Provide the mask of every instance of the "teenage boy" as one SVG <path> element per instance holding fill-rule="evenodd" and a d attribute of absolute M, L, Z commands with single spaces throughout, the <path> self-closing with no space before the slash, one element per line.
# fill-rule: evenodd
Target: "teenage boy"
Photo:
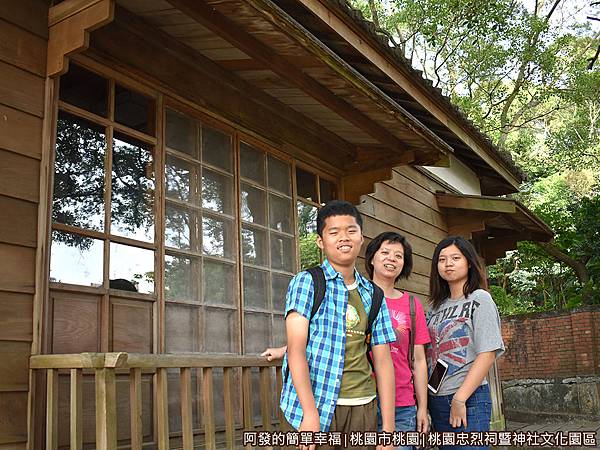
<path fill-rule="evenodd" d="M 317 244 L 327 258 L 321 266 L 325 276 L 325 296 L 319 309 L 311 319 L 314 290 L 312 276 L 307 272 L 300 272 L 289 283 L 286 300 L 286 319 L 287 353 L 283 363 L 284 381 L 280 402 L 280 406 L 288 423 L 299 431 L 332 431 L 348 433 L 352 431 L 377 431 L 377 393 L 380 401 L 383 431 L 393 432 L 395 395 L 394 372 L 388 344 L 396 339 L 386 305 L 382 302 L 379 313 L 372 327 L 372 358 L 377 377 L 373 377 L 366 350 L 365 333 L 374 290 L 373 285 L 355 270 L 355 263 L 363 242 L 361 215 L 353 205 L 344 201 L 335 200 L 326 204 L 319 212 L 317 218 Z M 300 446 L 300 450 L 313 450 L 315 446 Z"/>

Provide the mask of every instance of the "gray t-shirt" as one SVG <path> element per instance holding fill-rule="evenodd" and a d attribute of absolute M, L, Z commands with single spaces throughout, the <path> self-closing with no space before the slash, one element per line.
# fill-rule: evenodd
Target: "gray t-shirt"
<path fill-rule="evenodd" d="M 488 292 L 482 289 L 478 289 L 465 298 L 455 300 L 447 299 L 442 303 L 438 309 L 429 311 L 427 318 L 428 329 L 431 337 L 431 343 L 427 350 L 428 366 L 430 373 L 439 357 L 448 364 L 448 371 L 436 395 L 449 395 L 455 393 L 463 382 L 477 355 L 482 352 L 495 351 L 497 357 L 501 355 L 505 349 L 501 334 L 500 319 L 496 305 Z M 487 380 L 482 383 L 486 384 Z"/>

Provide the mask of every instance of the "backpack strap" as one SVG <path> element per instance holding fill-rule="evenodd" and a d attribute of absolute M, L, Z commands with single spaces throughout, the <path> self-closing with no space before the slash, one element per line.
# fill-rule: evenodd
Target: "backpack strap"
<path fill-rule="evenodd" d="M 409 366 L 412 372 L 414 369 L 414 349 L 415 345 L 416 323 L 415 300 L 413 295 L 411 293 L 409 296 L 409 303 L 410 313 L 411 327 L 409 331 Z"/>
<path fill-rule="evenodd" d="M 306 270 L 311 276 L 313 281 L 314 292 L 313 303 L 309 320 L 309 322 L 311 321 L 318 311 L 325 297 L 326 283 L 325 275 L 321 266 L 316 266 L 310 268 Z"/>
<path fill-rule="evenodd" d="M 371 307 L 369 311 L 367 326 L 365 333 L 365 341 L 367 345 L 367 358 L 370 365 L 374 373 L 374 366 L 373 361 L 371 356 L 372 344 L 371 346 L 372 330 L 373 324 L 377 317 L 381 308 L 384 296 L 384 293 L 382 289 L 374 283 L 372 281 L 373 291 Z"/>

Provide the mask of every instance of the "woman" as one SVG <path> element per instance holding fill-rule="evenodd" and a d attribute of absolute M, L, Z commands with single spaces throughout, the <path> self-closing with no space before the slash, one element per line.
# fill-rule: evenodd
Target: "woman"
<path fill-rule="evenodd" d="M 494 361 L 504 350 L 501 332 L 499 315 L 495 304 L 489 293 L 483 289 L 486 285 L 484 269 L 472 244 L 462 237 L 452 236 L 441 241 L 435 249 L 432 261 L 430 281 L 430 309 L 427 322 L 432 342 L 427 354 L 430 371 L 434 369 L 438 360 L 442 360 L 447 366 L 447 371 L 436 393 L 429 395 L 429 408 L 434 428 L 437 432 L 489 431 L 491 414 L 491 401 L 489 388 L 485 378 Z M 441 446 L 440 449 L 485 449 L 489 447 L 455 446 Z"/>
<path fill-rule="evenodd" d="M 385 232 L 374 238 L 366 248 L 365 267 L 369 277 L 383 290 L 398 341 L 390 345 L 395 372 L 396 392 L 396 431 L 414 431 L 427 432 L 429 423 L 427 409 L 427 370 L 424 346 L 429 340 L 424 313 L 420 301 L 414 297 L 415 322 L 414 370 L 411 371 L 409 357 L 409 337 L 411 332 L 410 299 L 409 293 L 404 293 L 395 288 L 395 284 L 399 279 L 408 277 L 412 269 L 412 248 L 404 236 L 394 232 Z M 262 355 L 269 360 L 282 358 L 285 353 L 286 347 L 267 349 Z M 412 447 L 399 447 L 403 449 L 409 449 Z"/>

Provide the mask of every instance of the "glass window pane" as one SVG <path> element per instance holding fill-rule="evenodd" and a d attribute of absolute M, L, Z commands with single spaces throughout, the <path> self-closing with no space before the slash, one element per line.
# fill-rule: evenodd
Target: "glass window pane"
<path fill-rule="evenodd" d="M 268 272 L 247 267 L 244 267 L 244 274 L 243 286 L 244 294 L 244 307 L 268 309 L 269 308 L 268 295 L 268 284 L 269 276 Z"/>
<path fill-rule="evenodd" d="M 232 145 L 230 136 L 222 132 L 203 125 L 202 128 L 202 161 L 226 170 L 232 173 Z"/>
<path fill-rule="evenodd" d="M 53 231 L 50 262 L 50 282 L 54 282 L 76 284 L 86 286 L 103 286 L 103 241 L 82 236 L 75 234 L 57 231 Z"/>
<path fill-rule="evenodd" d="M 328 202 L 337 198 L 337 189 L 335 184 L 327 180 L 320 177 L 319 181 L 320 189 L 320 201 L 322 205 Z"/>
<path fill-rule="evenodd" d="M 166 188 L 166 196 L 173 199 L 189 202 L 191 201 L 191 186 L 193 170 L 192 164 L 168 154 L 165 168 Z"/>
<path fill-rule="evenodd" d="M 195 282 L 198 278 L 199 270 L 198 271 L 199 260 L 181 256 L 165 255 L 165 297 L 169 300 L 180 300 L 197 301 L 197 297 L 195 294 Z"/>
<path fill-rule="evenodd" d="M 251 147 L 249 145 L 242 142 L 240 146 L 240 166 L 241 176 L 251 180 L 253 180 L 263 185 L 265 184 L 265 180 L 264 153 Z"/>
<path fill-rule="evenodd" d="M 104 231 L 104 191 L 105 187 L 104 178 L 104 168 L 106 141 L 104 128 L 93 123 L 60 111 L 57 123 L 56 154 L 54 173 L 54 184 L 52 217 L 53 221 L 81 228 Z"/>
<path fill-rule="evenodd" d="M 268 266 L 267 245 L 267 236 L 265 231 L 247 227 L 242 227 L 242 243 L 243 261 L 247 263 L 263 266 Z"/>
<path fill-rule="evenodd" d="M 206 352 L 221 353 L 237 353 L 239 348 L 239 329 L 236 310 L 220 309 L 207 307 L 205 310 L 206 317 L 205 330 L 205 335 L 204 339 Z"/>
<path fill-rule="evenodd" d="M 111 280 L 125 280 L 131 283 L 137 288 L 137 292 L 144 293 L 154 293 L 154 251 L 110 242 L 110 261 L 109 276 Z"/>
<path fill-rule="evenodd" d="M 188 154 L 197 158 L 198 154 L 196 146 L 196 123 L 189 118 L 172 110 L 167 109 L 166 114 L 166 145 L 169 147 Z"/>
<path fill-rule="evenodd" d="M 316 227 L 316 218 L 318 211 L 316 207 L 299 202 L 297 202 L 298 222 L 298 233 L 300 257 L 300 271 L 320 264 L 321 260 L 321 253 L 316 243 L 317 234 Z"/>
<path fill-rule="evenodd" d="M 266 196 L 264 191 L 246 184 L 242 182 L 241 187 L 241 216 L 242 220 L 259 224 L 266 225 Z"/>
<path fill-rule="evenodd" d="M 255 354 L 263 352 L 266 345 L 271 342 L 271 318 L 269 314 L 251 313 L 245 313 L 244 317 L 245 325 L 245 354 Z"/>
<path fill-rule="evenodd" d="M 291 188 L 290 165 L 287 163 L 271 156 L 268 156 L 268 183 L 270 188 L 275 189 L 287 195 L 291 195 Z"/>
<path fill-rule="evenodd" d="M 285 320 L 283 315 L 273 315 L 273 338 L 272 347 L 278 347 L 286 345 L 287 341 L 285 327 Z"/>
<path fill-rule="evenodd" d="M 314 174 L 310 173 L 299 168 L 296 168 L 296 175 L 297 191 L 298 195 L 312 201 L 317 202 L 318 200 L 317 196 L 316 177 Z"/>
<path fill-rule="evenodd" d="M 194 233 L 195 227 L 195 213 L 168 203 L 165 209 L 165 245 L 168 247 L 190 250 L 197 250 Z"/>
<path fill-rule="evenodd" d="M 236 277 L 234 265 L 204 259 L 203 264 L 203 296 L 205 304 L 220 305 L 236 305 Z"/>
<path fill-rule="evenodd" d="M 229 258 L 233 258 L 233 239 L 232 224 L 230 220 L 210 217 L 206 216 L 202 218 L 202 234 L 203 238 L 202 242 L 202 246 L 204 254 Z"/>
<path fill-rule="evenodd" d="M 112 174 L 111 233 L 117 235 L 148 242 L 154 242 L 154 175 L 152 147 L 123 134 L 116 133 L 113 142 L 113 161 Z"/>
<path fill-rule="evenodd" d="M 70 104 L 81 108 L 103 117 L 107 117 L 108 93 L 108 80 L 75 64 L 70 63 L 68 72 L 60 77 L 60 99 Z"/>
<path fill-rule="evenodd" d="M 294 271 L 295 260 L 294 253 L 294 244 L 292 238 L 280 235 L 276 233 L 270 233 L 271 249 L 271 267 L 274 269 L 282 270 L 290 272 Z"/>
<path fill-rule="evenodd" d="M 269 195 L 269 224 L 270 228 L 283 232 L 292 233 L 292 204 L 291 199 L 270 194 Z"/>
<path fill-rule="evenodd" d="M 155 101 L 151 98 L 117 84 L 115 85 L 115 108 L 114 115 L 115 121 L 141 132 L 151 135 L 155 135 Z"/>
<path fill-rule="evenodd" d="M 200 340 L 201 309 L 199 307 L 176 304 L 168 301 L 166 305 L 165 330 L 165 340 L 166 350 L 168 353 L 187 352 L 197 352 L 201 351 Z"/>
<path fill-rule="evenodd" d="M 232 214 L 233 192 L 233 186 L 232 177 L 227 176 L 203 167 L 202 172 L 202 207 L 223 213 Z"/>
<path fill-rule="evenodd" d="M 272 298 L 273 310 L 277 312 L 283 313 L 285 308 L 286 295 L 288 286 L 290 281 L 292 277 L 290 276 L 273 273 L 272 276 L 271 286 Z"/>

